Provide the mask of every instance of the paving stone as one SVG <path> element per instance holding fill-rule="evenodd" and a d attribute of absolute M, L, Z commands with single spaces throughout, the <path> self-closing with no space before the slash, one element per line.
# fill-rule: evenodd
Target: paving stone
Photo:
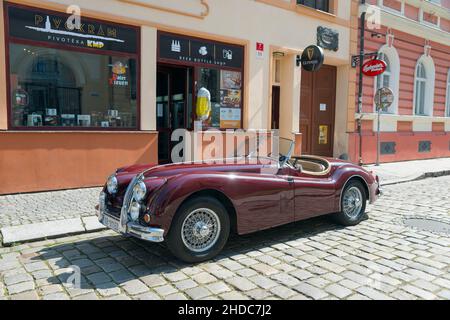
<path fill-rule="evenodd" d="M 340 299 L 343 299 L 347 297 L 352 294 L 352 291 L 338 284 L 332 284 L 326 288 L 326 289 L 324 290 Z"/>
<path fill-rule="evenodd" d="M 231 291 L 230 287 L 225 284 L 226 283 L 219 281 L 221 282 L 212 283 L 207 285 L 206 288 L 215 295 L 218 295 L 225 292 Z"/>
<path fill-rule="evenodd" d="M 206 289 L 207 288 L 201 287 L 194 287 L 196 288 L 189 289 L 184 292 L 191 298 L 191 299 L 196 300 L 202 299 L 211 295 L 211 292 Z"/>
<path fill-rule="evenodd" d="M 125 282 L 121 287 L 127 294 L 131 295 L 135 295 L 149 291 L 149 289 L 144 283 L 139 280 L 133 280 Z"/>
<path fill-rule="evenodd" d="M 150 275 L 142 277 L 139 279 L 142 281 L 148 286 L 152 288 L 152 287 L 156 287 L 161 286 L 167 284 L 167 283 L 166 279 L 162 276 L 154 274 L 155 275 Z"/>
<path fill-rule="evenodd" d="M 162 286 L 154 288 L 153 289 L 157 294 L 163 297 L 166 296 L 177 293 L 177 289 L 176 289 L 171 285 L 165 285 L 163 286 Z"/>
<path fill-rule="evenodd" d="M 292 290 L 287 287 L 283 286 L 276 286 L 278 287 L 271 288 L 270 291 L 273 294 L 283 299 L 288 299 L 293 296 L 296 295 L 296 292 Z"/>
<path fill-rule="evenodd" d="M 187 279 L 187 277 L 184 273 L 180 272 L 176 272 L 172 273 L 167 273 L 163 274 L 166 279 L 171 282 L 176 282 Z"/>
<path fill-rule="evenodd" d="M 407 285 L 402 287 L 403 290 L 422 299 L 429 300 L 435 299 L 437 297 L 432 293 L 428 292 L 417 287 L 412 285 Z"/>
<path fill-rule="evenodd" d="M 366 296 L 371 299 L 378 300 L 392 300 L 392 298 L 386 295 L 381 292 L 369 287 L 364 286 L 359 288 L 356 291 L 365 296 Z"/>
<path fill-rule="evenodd" d="M 152 292 L 147 292 L 136 296 L 134 296 L 134 299 L 139 300 L 149 300 L 147 301 L 161 300 L 161 298 L 156 294 Z"/>
<path fill-rule="evenodd" d="M 121 292 L 120 288 L 116 286 L 117 285 L 112 282 L 106 282 L 108 283 L 103 283 L 96 286 L 96 290 L 100 296 L 105 297 L 109 297 L 119 295 Z"/>
<path fill-rule="evenodd" d="M 44 295 L 42 299 L 45 300 L 55 301 L 70 300 L 69 296 L 62 292 L 57 292 L 59 293 L 54 293 L 46 295 Z"/>
<path fill-rule="evenodd" d="M 205 272 L 201 273 L 200 273 L 193 276 L 193 280 L 200 284 L 207 284 L 212 283 L 217 281 L 217 278 Z"/>
<path fill-rule="evenodd" d="M 26 281 L 28 282 L 23 282 L 16 284 L 8 286 L 7 287 L 7 288 L 9 295 L 13 295 L 28 291 L 35 289 L 35 285 L 33 281 Z"/>
<path fill-rule="evenodd" d="M 181 301 L 188 300 L 188 298 L 184 295 L 180 293 L 175 293 L 177 294 L 173 294 L 165 297 L 165 300 L 177 301 Z"/>
<path fill-rule="evenodd" d="M 31 275 L 24 273 L 20 274 L 17 274 L 9 276 L 5 276 L 4 279 L 4 283 L 8 286 L 24 282 L 28 282 L 33 280 L 33 278 Z"/>
<path fill-rule="evenodd" d="M 262 288 L 267 290 L 274 287 L 278 285 L 276 282 L 266 277 L 261 275 L 259 275 L 251 277 L 248 279 L 258 286 Z"/>
<path fill-rule="evenodd" d="M 190 279 L 185 279 L 187 280 L 184 280 L 174 283 L 175 287 L 177 287 L 179 290 L 184 291 L 184 290 L 193 288 L 198 286 L 198 284 L 194 281 Z"/>
<path fill-rule="evenodd" d="M 21 301 L 30 300 L 39 300 L 39 297 L 36 291 L 32 290 L 34 291 L 22 292 L 24 293 L 15 294 L 11 295 L 10 298 L 12 300 L 23 300 Z"/>
<path fill-rule="evenodd" d="M 280 271 L 268 265 L 264 264 L 254 264 L 256 265 L 252 265 L 251 268 L 264 275 L 268 276 L 276 274 L 280 272 Z"/>
<path fill-rule="evenodd" d="M 103 272 L 99 272 L 101 273 L 97 273 L 89 275 L 86 276 L 91 283 L 95 286 L 97 286 L 104 283 L 108 283 L 111 282 L 111 277 L 107 274 Z"/>
<path fill-rule="evenodd" d="M 225 281 L 238 289 L 238 290 L 243 291 L 247 291 L 252 290 L 257 288 L 255 284 L 244 278 L 240 277 L 233 277 L 235 278 L 230 278 L 225 280 Z"/>
<path fill-rule="evenodd" d="M 238 301 L 249 300 L 249 298 L 243 294 L 233 291 L 235 292 L 231 292 L 225 293 L 220 295 L 221 298 L 225 300 Z"/>
<path fill-rule="evenodd" d="M 316 300 L 325 298 L 325 297 L 329 295 L 323 290 L 306 283 L 302 283 L 298 285 L 293 288 L 300 293 L 312 298 Z"/>

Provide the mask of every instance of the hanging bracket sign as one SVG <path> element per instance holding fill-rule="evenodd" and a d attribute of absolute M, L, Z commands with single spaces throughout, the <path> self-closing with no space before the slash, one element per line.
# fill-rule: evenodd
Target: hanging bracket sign
<path fill-rule="evenodd" d="M 314 45 L 307 47 L 304 51 L 301 57 L 301 64 L 303 69 L 310 72 L 315 72 L 319 70 L 322 66 L 323 65 L 325 56 L 322 48 L 318 46 Z"/>
<path fill-rule="evenodd" d="M 374 60 L 370 60 L 365 63 L 364 64 L 362 68 L 362 73 L 367 76 L 372 77 L 374 77 L 382 74 L 386 71 L 387 67 L 387 65 L 385 61 L 378 59 L 372 59 Z"/>

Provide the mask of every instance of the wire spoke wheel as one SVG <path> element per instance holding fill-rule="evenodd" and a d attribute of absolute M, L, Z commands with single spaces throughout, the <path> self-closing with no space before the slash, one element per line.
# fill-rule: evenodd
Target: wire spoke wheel
<path fill-rule="evenodd" d="M 189 214 L 184 221 L 181 230 L 181 234 L 184 245 L 192 252 L 201 253 L 210 250 L 218 241 L 221 231 L 221 225 L 219 217 L 212 209 L 202 208 L 201 209 L 197 209 Z"/>
<path fill-rule="evenodd" d="M 360 214 L 363 207 L 363 196 L 360 189 L 356 187 L 350 187 L 345 193 L 343 200 L 343 210 L 344 214 L 353 219 L 357 218 L 359 214 Z"/>

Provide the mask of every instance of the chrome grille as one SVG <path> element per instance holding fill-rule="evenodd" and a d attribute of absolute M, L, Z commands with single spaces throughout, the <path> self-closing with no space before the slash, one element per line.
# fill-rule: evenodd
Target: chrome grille
<path fill-rule="evenodd" d="M 126 232 L 127 225 L 128 221 L 128 215 L 130 206 L 133 199 L 133 192 L 134 188 L 139 182 L 143 180 L 143 174 L 139 174 L 132 180 L 127 189 L 124 198 L 123 205 L 121 211 L 120 222 L 120 226 L 119 226 L 122 232 Z"/>

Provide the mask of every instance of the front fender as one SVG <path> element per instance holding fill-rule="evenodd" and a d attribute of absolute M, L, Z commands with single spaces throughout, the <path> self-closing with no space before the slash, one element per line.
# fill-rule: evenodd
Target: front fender
<path fill-rule="evenodd" d="M 158 190 L 158 194 L 152 201 L 150 205 L 150 211 L 152 214 L 152 225 L 154 224 L 164 229 L 167 233 L 170 228 L 173 219 L 178 209 L 185 200 L 195 193 L 196 193 L 206 190 L 214 190 L 222 193 L 227 196 L 224 186 L 228 184 L 231 177 L 229 174 L 214 173 L 208 174 L 196 174 L 190 173 L 188 174 L 181 174 L 168 178 L 166 183 Z"/>

